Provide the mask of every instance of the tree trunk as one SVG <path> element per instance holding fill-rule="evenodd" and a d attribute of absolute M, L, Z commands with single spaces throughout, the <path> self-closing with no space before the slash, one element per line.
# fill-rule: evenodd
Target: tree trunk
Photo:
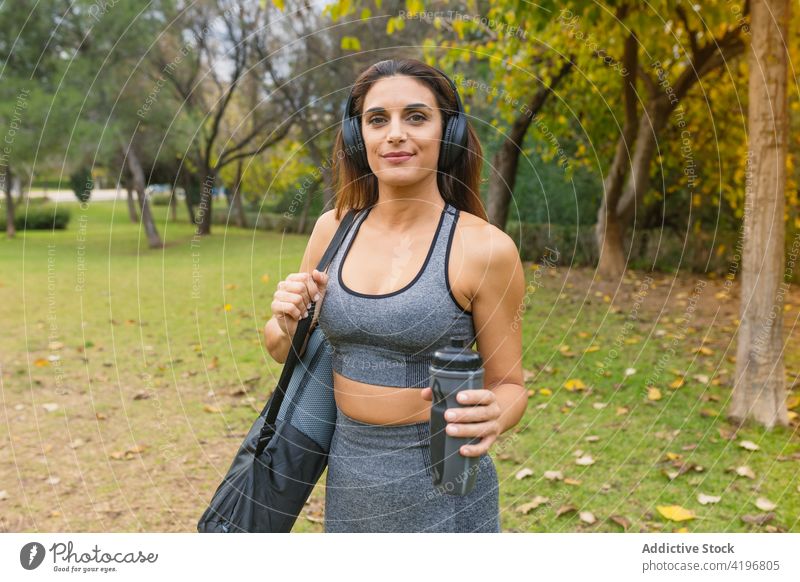
<path fill-rule="evenodd" d="M 128 166 L 133 182 L 133 186 L 138 198 L 141 212 L 142 221 L 150 248 L 162 248 L 163 244 L 156 228 L 152 214 L 149 201 L 146 196 L 145 191 L 145 177 L 143 168 L 132 144 L 128 149 L 126 157 Z"/>
<path fill-rule="evenodd" d="M 196 219 L 191 199 L 191 182 L 188 171 L 183 170 L 184 181 L 185 201 L 190 224 L 196 224 Z"/>
<path fill-rule="evenodd" d="M 169 210 L 171 221 L 176 222 L 177 220 L 177 197 L 176 188 L 174 183 L 171 188 L 171 192 L 169 202 Z"/>
<path fill-rule="evenodd" d="M 322 178 L 320 178 L 306 191 L 301 212 L 299 218 L 297 225 L 297 233 L 301 234 L 305 232 L 306 224 L 311 204 L 311 198 L 313 190 L 322 183 Z"/>
<path fill-rule="evenodd" d="M 136 205 L 133 194 L 132 184 L 128 181 L 126 182 L 127 200 L 127 206 L 130 220 L 134 223 L 138 223 L 139 221 L 138 213 L 136 209 Z"/>
<path fill-rule="evenodd" d="M 242 200 L 241 191 L 241 183 L 243 175 L 243 162 L 240 158 L 237 165 L 237 175 L 231 197 L 232 209 L 234 213 L 237 227 L 247 228 L 247 223 Z"/>
<path fill-rule="evenodd" d="M 789 17 L 789 0 L 754 0 L 751 9 L 752 38 L 748 58 L 749 72 L 748 135 L 749 141 L 744 224 L 744 247 L 742 261 L 741 301 L 736 364 L 736 375 L 728 418 L 740 424 L 751 417 L 766 427 L 788 424 L 783 353 L 783 301 L 789 285 L 782 282 L 784 267 L 786 161 L 788 138 L 787 61 L 785 42 Z"/>
<path fill-rule="evenodd" d="M 498 170 L 490 175 L 489 182 L 487 206 L 487 213 L 490 223 L 504 231 L 508 216 L 508 211 L 512 192 L 515 185 L 519 158 L 526 133 L 534 119 L 545 104 L 548 96 L 571 70 L 573 58 L 569 57 L 551 82 L 550 86 L 541 88 L 531 99 L 526 111 L 522 112 L 513 123 L 508 135 L 493 158 L 493 166 Z"/>
<path fill-rule="evenodd" d="M 598 212 L 595 230 L 595 236 L 599 257 L 597 271 L 600 277 L 610 280 L 618 280 L 624 272 L 626 262 L 625 258 L 623 237 L 624 229 L 617 216 L 617 209 L 626 176 L 630 168 L 630 163 L 637 133 L 637 113 L 636 74 L 638 63 L 638 40 L 632 32 L 626 39 L 623 57 L 623 64 L 628 73 L 623 79 L 623 98 L 625 113 L 622 132 L 619 138 L 611 166 L 603 184 L 604 195 Z"/>
<path fill-rule="evenodd" d="M 212 215 L 213 207 L 213 196 L 212 191 L 215 185 L 216 179 L 216 171 L 210 168 L 206 168 L 205 174 L 205 178 L 202 182 L 201 188 L 199 208 L 199 215 L 197 218 L 197 225 L 196 234 L 205 236 L 211 234 Z"/>
<path fill-rule="evenodd" d="M 15 222 L 15 204 L 12 193 L 12 173 L 10 167 L 7 167 L 5 172 L 4 181 L 4 187 L 6 199 L 6 230 L 7 238 L 14 238 L 16 234 Z"/>

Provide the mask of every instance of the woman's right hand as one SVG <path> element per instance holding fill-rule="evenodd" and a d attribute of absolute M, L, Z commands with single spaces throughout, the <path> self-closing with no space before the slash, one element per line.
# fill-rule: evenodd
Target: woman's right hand
<path fill-rule="evenodd" d="M 279 326 L 289 337 L 293 337 L 300 320 L 306 317 L 312 301 L 316 302 L 315 311 L 315 319 L 316 321 L 327 285 L 328 277 L 326 273 L 314 269 L 311 273 L 294 273 L 287 276 L 284 280 L 279 282 L 271 306 L 272 314 Z"/>

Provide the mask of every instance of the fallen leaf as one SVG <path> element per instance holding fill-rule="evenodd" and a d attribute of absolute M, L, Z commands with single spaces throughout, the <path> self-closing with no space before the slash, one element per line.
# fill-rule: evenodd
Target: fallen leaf
<path fill-rule="evenodd" d="M 683 386 L 684 384 L 684 379 L 682 378 L 678 378 L 669 384 L 669 387 L 673 389 L 677 389 Z"/>
<path fill-rule="evenodd" d="M 662 397 L 661 391 L 655 387 L 648 387 L 648 400 L 657 401 L 661 399 Z"/>
<path fill-rule="evenodd" d="M 3 501 L 8 499 L 8 494 L 6 490 L 0 490 L 0 501 Z"/>
<path fill-rule="evenodd" d="M 593 404 L 593 408 L 597 410 L 599 410 L 603 409 L 607 407 L 608 403 L 602 402 L 596 402 L 594 403 Z"/>
<path fill-rule="evenodd" d="M 151 394 L 145 391 L 141 391 L 139 392 L 138 392 L 134 395 L 133 400 L 140 400 L 149 399 Z"/>
<path fill-rule="evenodd" d="M 628 413 L 629 411 L 630 410 L 626 407 L 617 407 L 616 412 L 617 415 L 624 415 Z"/>
<path fill-rule="evenodd" d="M 59 409 L 59 405 L 56 403 L 46 403 L 41 406 L 48 412 L 54 412 Z"/>
<path fill-rule="evenodd" d="M 554 471 L 550 470 L 544 472 L 544 478 L 548 479 L 549 480 L 563 480 L 563 475 L 561 471 Z"/>
<path fill-rule="evenodd" d="M 579 515 L 580 520 L 588 524 L 594 524 L 597 520 L 593 513 L 589 511 L 581 511 Z"/>
<path fill-rule="evenodd" d="M 695 351 L 695 353 L 699 353 L 703 355 L 713 355 L 714 351 L 707 347 L 703 346 L 698 348 Z"/>
<path fill-rule="evenodd" d="M 745 477 L 751 479 L 755 479 L 756 477 L 752 469 L 747 466 L 741 466 L 736 468 L 736 472 L 738 476 Z"/>
<path fill-rule="evenodd" d="M 520 480 L 526 477 L 533 475 L 533 471 L 529 468 L 524 468 L 520 470 L 515 474 L 515 479 Z"/>
<path fill-rule="evenodd" d="M 581 484 L 581 480 L 577 480 L 572 478 L 565 478 L 563 483 L 570 485 L 577 486 Z"/>
<path fill-rule="evenodd" d="M 771 521 L 775 518 L 775 514 L 772 512 L 768 513 L 762 514 L 752 514 L 742 515 L 741 518 L 743 522 L 754 525 L 763 525 Z"/>
<path fill-rule="evenodd" d="M 45 359 L 41 358 L 39 358 L 34 361 L 34 365 L 37 367 L 44 367 L 49 366 L 49 361 Z"/>
<path fill-rule="evenodd" d="M 70 443 L 70 447 L 73 449 L 79 448 L 85 444 L 85 441 L 81 438 L 77 438 Z"/>
<path fill-rule="evenodd" d="M 752 451 L 756 451 L 760 449 L 760 447 L 756 444 L 751 441 L 747 440 L 746 440 L 739 442 L 739 446 L 746 449 L 747 450 Z"/>
<path fill-rule="evenodd" d="M 596 442 L 600 440 L 600 437 L 596 435 L 590 435 L 585 438 L 585 440 L 588 442 Z"/>
<path fill-rule="evenodd" d="M 594 464 L 594 460 L 591 455 L 585 455 L 576 459 L 575 463 L 582 466 L 588 466 Z"/>
<path fill-rule="evenodd" d="M 627 368 L 624 372 L 624 376 L 628 377 L 633 375 L 636 374 L 637 370 L 634 368 Z"/>
<path fill-rule="evenodd" d="M 758 497 L 755 502 L 756 507 L 757 507 L 763 511 L 767 511 L 768 512 L 773 510 L 777 508 L 777 504 L 774 503 L 763 497 Z"/>
<path fill-rule="evenodd" d="M 220 413 L 221 409 L 217 407 L 207 404 L 205 405 L 204 406 L 204 411 L 210 413 Z"/>
<path fill-rule="evenodd" d="M 703 505 L 713 504 L 717 503 L 721 500 L 721 496 L 715 496 L 707 495 L 703 493 L 699 493 L 697 497 L 699 503 Z"/>
<path fill-rule="evenodd" d="M 569 379 L 564 383 L 563 387 L 569 391 L 584 390 L 587 386 L 579 379 Z"/>
<path fill-rule="evenodd" d="M 549 502 L 549 498 L 541 496 L 536 496 L 532 501 L 524 504 L 518 507 L 517 510 L 519 513 L 526 514 L 535 509 L 541 505 Z"/>
<path fill-rule="evenodd" d="M 693 519 L 697 516 L 691 511 L 678 505 L 669 505 L 667 506 L 657 506 L 656 508 L 661 515 L 665 518 L 672 521 L 684 521 Z"/>
<path fill-rule="evenodd" d="M 578 509 L 572 505 L 563 505 L 557 509 L 556 512 L 556 517 L 559 517 L 567 513 L 574 512 Z"/>
<path fill-rule="evenodd" d="M 609 519 L 626 530 L 630 527 L 630 521 L 623 516 L 617 515 L 612 515 Z"/>
<path fill-rule="evenodd" d="M 591 345 L 584 349 L 584 353 L 590 353 L 594 352 L 599 351 L 600 347 L 595 345 Z"/>

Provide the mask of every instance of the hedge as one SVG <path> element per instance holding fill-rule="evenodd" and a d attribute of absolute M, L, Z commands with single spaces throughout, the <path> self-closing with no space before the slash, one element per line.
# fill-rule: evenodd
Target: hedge
<path fill-rule="evenodd" d="M 70 210 L 63 205 L 39 204 L 28 206 L 22 205 L 15 207 L 15 216 L 14 223 L 15 227 L 18 231 L 29 230 L 62 230 L 66 229 L 70 219 Z M 0 231 L 6 230 L 6 213 L 5 204 L 0 207 Z"/>

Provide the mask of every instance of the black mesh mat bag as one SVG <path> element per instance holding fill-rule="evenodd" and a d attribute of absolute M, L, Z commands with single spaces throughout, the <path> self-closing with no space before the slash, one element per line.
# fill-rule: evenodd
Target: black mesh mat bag
<path fill-rule="evenodd" d="M 228 471 L 196 526 L 199 533 L 233 533 L 237 532 L 286 533 L 290 532 L 305 503 L 327 464 L 329 447 L 336 420 L 336 407 L 333 392 L 332 349 L 318 325 L 312 326 L 317 303 L 313 301 L 307 317 L 300 320 L 277 386 L 238 450 Z M 356 211 L 351 209 L 342 220 L 317 269 L 326 270 L 354 219 Z"/>

